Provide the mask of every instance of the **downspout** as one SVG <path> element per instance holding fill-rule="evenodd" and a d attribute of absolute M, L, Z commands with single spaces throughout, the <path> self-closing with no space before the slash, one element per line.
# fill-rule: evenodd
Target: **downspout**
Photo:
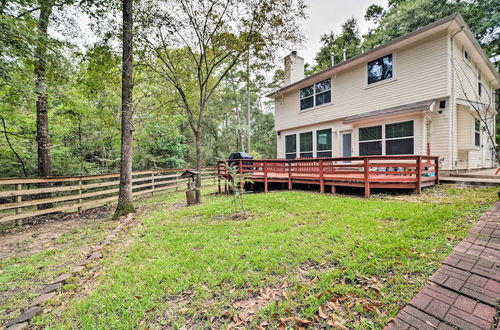
<path fill-rule="evenodd" d="M 454 131 L 455 123 L 455 114 L 458 110 L 456 106 L 456 99 L 454 82 L 455 80 L 455 74 L 454 51 L 454 45 L 453 41 L 455 36 L 459 33 L 463 31 L 464 26 L 460 26 L 460 29 L 453 34 L 450 39 L 451 41 L 451 108 L 450 106 L 451 112 L 450 114 L 451 118 L 450 133 L 451 141 L 450 146 L 451 144 L 451 169 L 456 171 L 455 152 L 455 129 Z M 458 122 L 457 125 L 458 128 Z"/>

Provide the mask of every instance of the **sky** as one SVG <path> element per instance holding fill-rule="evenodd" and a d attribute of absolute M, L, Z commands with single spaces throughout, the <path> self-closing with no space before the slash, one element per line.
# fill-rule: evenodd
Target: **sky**
<path fill-rule="evenodd" d="M 364 16 L 366 9 L 372 4 L 378 4 L 384 7 L 387 7 L 387 0 L 304 0 L 308 6 L 307 11 L 308 18 L 303 25 L 303 30 L 306 37 L 306 41 L 303 47 L 297 49 L 300 56 L 304 57 L 306 62 L 310 64 L 314 64 L 314 58 L 321 45 L 320 39 L 322 34 L 332 31 L 339 34 L 341 31 L 341 25 L 350 17 L 354 16 L 358 20 L 358 24 L 361 34 L 367 33 L 368 29 L 374 27 L 373 23 L 364 21 Z"/>

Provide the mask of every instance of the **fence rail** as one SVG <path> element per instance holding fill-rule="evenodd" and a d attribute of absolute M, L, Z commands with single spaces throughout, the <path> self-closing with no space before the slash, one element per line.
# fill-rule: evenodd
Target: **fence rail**
<path fill-rule="evenodd" d="M 6 178 L 0 179 L 0 224 L 17 221 L 21 225 L 23 219 L 36 216 L 58 212 L 76 210 L 80 211 L 85 208 L 93 207 L 116 201 L 119 189 L 119 173 L 111 173 L 107 174 L 69 177 L 27 178 Z M 178 190 L 182 183 L 186 183 L 188 179 L 181 179 L 180 175 L 186 169 L 161 169 L 146 171 L 136 171 L 132 173 L 132 182 L 133 196 L 149 194 L 153 195 L 157 192 L 169 190 Z M 215 180 L 216 174 L 215 168 L 203 168 L 201 173 L 202 181 Z"/>
<path fill-rule="evenodd" d="M 319 185 L 321 192 L 325 192 L 325 186 L 330 186 L 334 193 L 337 186 L 357 187 L 364 188 L 365 196 L 369 196 L 372 188 L 393 189 L 415 189 L 419 194 L 422 188 L 439 183 L 439 161 L 437 156 L 415 155 L 402 156 L 373 156 L 326 158 L 310 158 L 289 160 L 283 159 L 249 160 L 239 160 L 229 161 L 229 163 L 237 166 L 240 176 L 249 178 L 254 182 L 264 182 L 264 192 L 268 192 L 268 183 L 283 183 L 288 184 L 288 189 L 292 189 L 294 184 L 310 184 Z M 217 172 L 219 180 L 219 193 L 221 190 L 221 179 L 231 179 L 225 162 L 219 162 L 217 166 Z M 224 189 L 228 189 L 227 182 Z"/>

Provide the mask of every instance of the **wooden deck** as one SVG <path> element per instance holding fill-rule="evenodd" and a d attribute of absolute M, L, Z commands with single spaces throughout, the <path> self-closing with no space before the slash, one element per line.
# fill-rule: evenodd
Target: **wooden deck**
<path fill-rule="evenodd" d="M 293 189 L 294 184 L 308 184 L 319 185 L 320 192 L 325 192 L 326 187 L 330 187 L 333 194 L 336 187 L 358 187 L 364 189 L 364 195 L 368 197 L 372 188 L 393 189 L 413 189 L 420 193 L 422 188 L 434 185 L 439 183 L 439 162 L 437 156 L 410 155 L 412 156 L 378 156 L 298 159 L 289 160 L 281 159 L 253 160 L 236 160 L 227 162 L 232 166 L 236 166 L 240 175 L 248 178 L 255 182 L 262 182 L 264 186 L 264 192 L 268 191 L 269 183 L 286 183 L 289 190 Z M 224 162 L 219 162 L 217 168 L 219 187 L 219 192 L 223 191 L 221 185 L 223 181 L 226 192 L 228 188 L 227 180 L 230 180 L 230 175 Z"/>

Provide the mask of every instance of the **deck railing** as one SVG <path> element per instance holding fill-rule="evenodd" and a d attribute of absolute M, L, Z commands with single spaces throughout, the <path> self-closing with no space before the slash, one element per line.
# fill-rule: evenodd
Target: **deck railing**
<path fill-rule="evenodd" d="M 369 197 L 371 188 L 401 189 L 415 189 L 419 194 L 423 187 L 439 183 L 439 160 L 437 156 L 414 155 L 405 155 L 403 156 L 373 156 L 351 157 L 295 159 L 237 160 L 228 161 L 229 165 L 237 166 L 240 175 L 245 176 L 256 182 L 264 182 L 264 192 L 268 192 L 269 182 L 288 184 L 288 189 L 292 189 L 294 184 L 315 184 L 320 186 L 320 192 L 325 192 L 325 187 L 329 185 L 334 193 L 337 186 L 347 186 L 364 188 L 364 195 Z M 226 162 L 218 162 L 217 169 L 219 181 L 219 193 L 221 190 L 221 180 L 231 179 L 227 169 Z M 227 191 L 227 183 L 224 187 Z"/>
<path fill-rule="evenodd" d="M 119 188 L 119 173 L 111 173 L 107 174 L 69 177 L 31 178 L 0 178 L 0 224 L 17 221 L 20 225 L 23 218 L 37 216 L 57 212 L 79 210 L 102 205 L 116 201 Z M 139 171 L 133 172 L 132 187 L 134 196 L 149 194 L 153 195 L 157 192 L 169 190 L 178 190 L 182 183 L 188 181 L 179 177 L 185 169 L 157 169 L 159 170 Z M 204 168 L 201 172 L 202 180 L 212 179 L 214 183 L 216 174 L 215 168 Z"/>

